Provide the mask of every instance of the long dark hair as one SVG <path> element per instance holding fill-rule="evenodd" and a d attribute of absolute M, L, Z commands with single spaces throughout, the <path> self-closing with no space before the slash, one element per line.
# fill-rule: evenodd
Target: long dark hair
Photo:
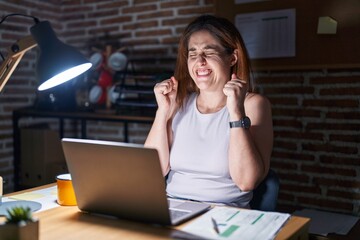
<path fill-rule="evenodd" d="M 233 53 L 235 49 L 238 49 L 238 62 L 232 67 L 231 72 L 236 74 L 241 79 L 248 81 L 249 85 L 249 92 L 253 92 L 254 88 L 250 75 L 251 71 L 249 57 L 242 38 L 236 27 L 227 19 L 210 15 L 203 15 L 192 21 L 185 29 L 180 39 L 178 47 L 177 61 L 174 75 L 179 82 L 177 94 L 177 102 L 179 106 L 183 106 L 185 100 L 190 93 L 199 91 L 199 90 L 192 79 L 188 70 L 187 64 L 189 39 L 193 33 L 203 30 L 207 31 L 215 37 L 226 50 L 229 54 Z"/>

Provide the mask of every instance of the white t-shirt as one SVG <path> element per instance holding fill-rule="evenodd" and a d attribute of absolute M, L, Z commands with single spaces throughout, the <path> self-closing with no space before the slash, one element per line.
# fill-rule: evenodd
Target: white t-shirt
<path fill-rule="evenodd" d="M 185 108 L 177 112 L 173 120 L 172 126 L 173 134 L 173 142 L 170 153 L 170 171 L 167 180 L 167 192 L 170 196 L 208 202 L 219 203 L 246 208 L 249 208 L 248 204 L 252 197 L 252 192 L 244 192 L 240 190 L 232 180 L 229 172 L 228 159 L 229 135 L 230 135 L 229 120 L 229 114 L 226 106 L 216 113 L 204 114 L 200 113 L 197 108 L 196 103 L 197 94 L 192 94 L 186 104 Z"/>

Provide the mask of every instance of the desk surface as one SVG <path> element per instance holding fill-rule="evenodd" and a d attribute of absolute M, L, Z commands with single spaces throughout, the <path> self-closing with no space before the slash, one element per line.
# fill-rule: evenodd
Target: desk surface
<path fill-rule="evenodd" d="M 40 240 L 75 239 L 136 239 L 159 239 L 182 238 L 192 239 L 190 235 L 180 230 L 188 223 L 185 223 L 173 228 L 169 228 L 140 223 L 129 221 L 82 213 L 76 206 L 72 207 L 66 207 L 60 206 L 47 210 L 34 213 L 35 217 L 39 218 L 40 222 Z M 308 226 L 311 219 L 293 216 L 280 231 L 275 239 L 290 239 L 303 240 L 308 239 Z M 8 196 L 51 186 L 54 186 L 54 184 L 44 186 L 10 194 Z"/>

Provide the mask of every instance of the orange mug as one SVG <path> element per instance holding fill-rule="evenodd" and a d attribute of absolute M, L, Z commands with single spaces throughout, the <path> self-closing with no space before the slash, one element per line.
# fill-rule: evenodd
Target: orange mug
<path fill-rule="evenodd" d="M 57 183 L 57 203 L 63 206 L 76 206 L 77 204 L 75 195 L 70 174 L 61 174 L 56 177 Z"/>

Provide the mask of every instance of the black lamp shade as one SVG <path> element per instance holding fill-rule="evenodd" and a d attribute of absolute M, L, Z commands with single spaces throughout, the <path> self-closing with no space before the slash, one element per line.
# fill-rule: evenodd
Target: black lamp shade
<path fill-rule="evenodd" d="M 93 66 L 83 55 L 74 48 L 61 42 L 57 37 L 50 24 L 48 21 L 42 21 L 31 27 L 30 32 L 40 48 L 40 54 L 38 58 L 36 69 L 38 79 L 40 83 L 38 90 L 45 90 L 65 82 L 81 74 Z"/>

